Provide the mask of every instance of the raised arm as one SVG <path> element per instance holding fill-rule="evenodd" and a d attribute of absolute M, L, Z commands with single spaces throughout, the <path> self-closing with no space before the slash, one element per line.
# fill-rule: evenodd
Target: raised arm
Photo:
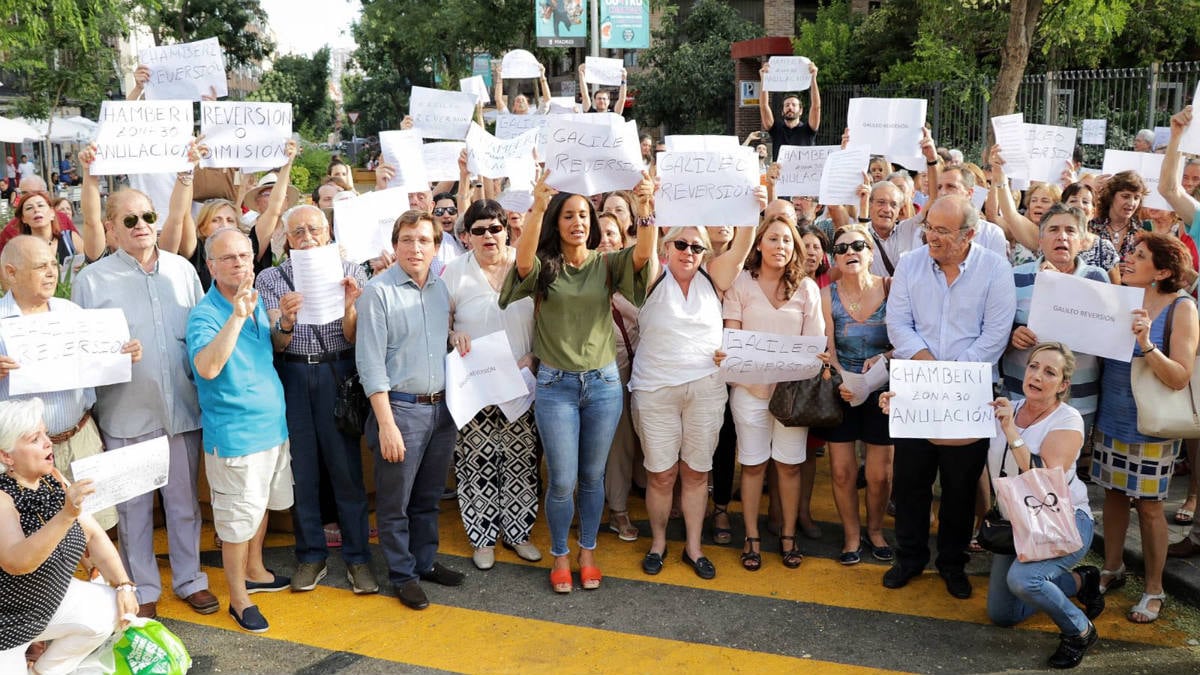
<path fill-rule="evenodd" d="M 580 64 L 578 68 L 578 87 L 581 94 L 581 102 L 583 113 L 592 109 L 592 104 L 588 86 L 585 80 L 586 68 L 586 64 Z"/>
<path fill-rule="evenodd" d="M 502 63 L 498 61 L 492 61 L 491 67 L 493 78 L 493 97 L 495 102 L 496 108 L 499 113 L 507 113 L 508 110 L 503 92 L 503 80 L 501 72 Z"/>
<path fill-rule="evenodd" d="M 1173 116 L 1170 122 L 1171 133 L 1160 171 L 1158 191 L 1167 201 L 1186 226 L 1190 228 L 1200 207 L 1195 199 L 1186 193 L 1181 184 L 1183 166 L 1182 155 L 1178 148 L 1183 134 L 1192 121 L 1193 113 L 1192 106 L 1189 105 Z M 1193 236 L 1200 235 L 1200 228 L 1193 235 L 1193 230 L 1189 230 L 1189 234 Z"/>
<path fill-rule="evenodd" d="M 539 112 L 547 112 L 552 94 L 546 75 L 546 70 L 544 64 L 539 64 L 540 68 L 540 86 L 541 98 L 536 105 Z"/>
<path fill-rule="evenodd" d="M 521 236 L 518 241 L 517 247 L 516 266 L 518 277 L 524 279 L 532 272 L 536 255 L 544 215 L 551 199 L 557 191 L 545 183 L 550 172 L 548 169 L 540 173 L 533 190 L 534 202 L 530 211 L 525 214 Z"/>
<path fill-rule="evenodd" d="M 270 254 L 271 246 L 271 241 L 274 231 L 278 224 L 286 202 L 292 165 L 298 151 L 297 143 L 293 140 L 288 140 L 285 148 L 286 162 L 279 170 L 277 176 L 277 181 L 273 187 L 266 210 L 258 216 L 254 228 L 258 243 L 259 256 Z"/>
<path fill-rule="evenodd" d="M 98 177 L 91 174 L 90 165 L 94 160 L 97 147 L 93 142 L 78 154 L 82 174 L 81 197 L 81 208 L 83 219 L 83 251 L 87 260 L 92 261 L 99 259 L 106 251 L 105 226 L 104 228 Z"/>
<path fill-rule="evenodd" d="M 743 227 L 735 227 L 733 239 L 728 250 L 708 263 L 708 272 L 719 292 L 723 292 L 729 289 L 741 270 L 752 247 L 756 228 L 752 225 Z M 766 196 L 766 190 L 760 185 L 755 190 L 759 200 L 760 213 L 769 202 Z"/>
<path fill-rule="evenodd" d="M 627 96 L 627 72 L 625 68 L 621 68 L 621 82 L 616 103 L 613 110 L 617 115 L 622 115 L 625 107 Z"/>
<path fill-rule="evenodd" d="M 191 215 L 191 206 L 193 199 L 193 185 L 194 173 L 203 155 L 207 153 L 207 147 L 200 143 L 201 138 L 193 139 L 188 149 L 188 156 L 192 166 L 191 170 L 178 173 L 170 198 L 168 212 L 159 235 L 159 248 L 163 250 L 190 258 L 196 247 L 196 227 Z"/>
<path fill-rule="evenodd" d="M 774 126 L 774 117 L 770 107 L 770 93 L 766 91 L 763 82 L 765 76 L 769 71 L 769 63 L 764 62 L 760 69 L 760 82 L 759 105 L 760 118 L 763 130 L 768 130 Z"/>
<path fill-rule="evenodd" d="M 991 180 L 996 189 L 999 212 L 998 223 L 1010 237 L 1031 251 L 1036 253 L 1040 245 L 1038 226 L 1019 212 L 1013 198 L 1009 184 L 1003 168 L 1004 162 L 999 145 L 992 145 L 989 161 L 991 168 Z"/>
<path fill-rule="evenodd" d="M 140 64 L 134 72 L 135 86 L 127 94 L 127 100 L 138 100 L 143 96 L 145 85 L 150 78 L 150 67 Z"/>
<path fill-rule="evenodd" d="M 818 84 L 818 68 L 815 63 L 810 62 L 810 73 L 812 77 L 810 89 L 810 97 L 808 121 L 808 125 L 814 133 L 818 130 L 821 122 L 821 101 Z"/>
<path fill-rule="evenodd" d="M 644 227 L 638 222 L 639 233 L 632 257 L 632 263 L 635 271 L 641 271 L 652 258 L 656 257 L 658 240 L 658 228 L 654 226 Z M 639 220 L 650 219 L 654 214 L 654 195 L 656 187 L 655 181 L 648 172 L 642 171 L 642 180 L 634 189 L 634 199 L 635 215 Z M 523 242 L 525 238 L 524 233 L 519 243 Z"/>

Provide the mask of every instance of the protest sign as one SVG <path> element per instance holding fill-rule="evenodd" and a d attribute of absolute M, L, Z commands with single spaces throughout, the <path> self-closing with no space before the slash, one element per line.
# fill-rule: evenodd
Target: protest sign
<path fill-rule="evenodd" d="M 428 182 L 455 181 L 460 178 L 458 160 L 462 152 L 466 147 L 465 142 L 447 141 L 446 142 L 424 143 L 422 149 L 426 178 Z"/>
<path fill-rule="evenodd" d="M 645 49 L 649 47 L 650 33 L 650 0 L 599 0 L 600 44 L 601 49 Z"/>
<path fill-rule="evenodd" d="M 127 501 L 137 496 L 165 487 L 169 481 L 170 448 L 168 437 L 163 435 L 149 440 L 105 451 L 85 458 L 73 461 L 70 466 L 75 481 L 92 480 L 95 491 L 83 500 L 83 511 L 90 514 Z"/>
<path fill-rule="evenodd" d="M 8 373 L 9 393 L 13 395 L 33 394 L 128 382 L 131 378 L 131 355 L 120 353 L 123 345 L 130 340 L 128 324 L 121 309 L 110 308 L 73 311 L 54 311 L 0 319 L 0 335 L 3 339 L 6 353 L 21 366 Z"/>
<path fill-rule="evenodd" d="M 537 382 L 536 377 L 527 366 L 520 369 L 520 374 L 527 389 L 527 394 L 497 405 L 510 423 L 514 423 L 527 411 L 531 408 L 535 400 Z"/>
<path fill-rule="evenodd" d="M 485 406 L 503 403 L 528 395 L 528 389 L 518 369 L 506 333 L 502 330 L 488 335 L 472 339 L 469 352 L 461 356 L 457 349 L 452 349 L 446 356 L 446 404 L 457 427 L 461 429 Z"/>
<path fill-rule="evenodd" d="M 865 373 L 855 373 L 844 370 L 840 371 L 844 386 L 852 393 L 852 399 L 848 402 L 850 406 L 856 407 L 865 402 L 871 393 L 879 389 L 889 381 L 888 361 L 881 357 L 875 361 Z"/>
<path fill-rule="evenodd" d="M 545 167 L 550 171 L 546 184 L 561 191 L 587 195 L 632 188 L 641 180 L 643 168 L 635 121 L 612 125 L 606 123 L 594 124 L 553 116 L 547 130 L 547 142 Z"/>
<path fill-rule="evenodd" d="M 1102 173 L 1112 175 L 1122 171 L 1129 170 L 1139 174 L 1150 193 L 1143 196 L 1141 203 L 1143 207 L 1168 211 L 1175 210 L 1158 191 L 1162 163 L 1165 155 L 1154 153 L 1125 151 L 1106 149 L 1103 160 Z"/>
<path fill-rule="evenodd" d="M 476 124 L 472 124 L 468 133 L 466 145 L 468 156 L 468 169 L 473 174 L 490 178 L 497 178 L 513 176 L 527 176 L 533 163 L 533 153 L 537 146 L 538 130 L 531 129 L 514 138 L 501 140 L 491 135 Z"/>
<path fill-rule="evenodd" d="M 1170 126 L 1155 126 L 1153 129 L 1154 136 L 1151 147 L 1153 151 L 1164 147 L 1168 144 L 1170 137 Z"/>
<path fill-rule="evenodd" d="M 989 190 L 987 188 L 979 186 L 972 187 L 971 204 L 978 210 L 982 210 L 989 194 Z"/>
<path fill-rule="evenodd" d="M 490 96 L 487 85 L 482 75 L 475 75 L 467 78 L 460 79 L 460 91 L 475 95 L 479 104 L 485 104 L 490 103 Z"/>
<path fill-rule="evenodd" d="M 718 135 L 668 135 L 664 137 L 665 152 L 734 152 L 741 146 L 736 136 Z"/>
<path fill-rule="evenodd" d="M 216 37 L 193 42 L 145 48 L 139 51 L 139 64 L 150 67 L 150 78 L 144 89 L 146 100 L 177 100 L 200 101 L 204 97 L 222 98 L 228 95 L 224 56 Z"/>
<path fill-rule="evenodd" d="M 575 114 L 580 113 L 580 106 L 577 104 L 574 96 L 562 96 L 558 97 L 550 97 L 548 114 L 556 115 L 567 114 Z"/>
<path fill-rule="evenodd" d="M 755 151 L 749 148 L 740 147 L 731 152 L 666 152 L 658 154 L 657 169 L 661 184 L 656 194 L 656 224 L 662 227 L 700 225 L 757 226 L 759 207 L 754 190 L 759 185 L 758 160 Z"/>
<path fill-rule="evenodd" d="M 1200 115 L 1200 83 L 1198 83 L 1194 94 L 1192 103 L 1193 115 L 1193 120 L 1183 132 L 1180 139 L 1179 148 L 1180 152 L 1196 155 L 1200 155 L 1200 122 L 1196 122 L 1196 116 Z"/>
<path fill-rule="evenodd" d="M 820 203 L 827 205 L 857 205 L 860 201 L 857 190 L 864 182 L 863 174 L 868 168 L 870 161 L 870 152 L 867 147 L 856 143 L 843 150 L 836 150 L 828 154 L 821 175 L 818 194 Z"/>
<path fill-rule="evenodd" d="M 545 129 L 551 119 L 551 115 L 531 114 L 524 114 L 520 115 L 508 113 L 499 113 L 496 118 L 496 130 L 495 137 L 502 140 L 515 138 L 532 129 L 537 130 L 537 141 L 536 146 L 539 157 L 544 157 L 547 137 Z"/>
<path fill-rule="evenodd" d="M 1023 113 L 1016 113 L 1008 115 L 1000 116 L 991 118 L 996 143 L 999 147 L 1004 162 L 1003 169 L 1007 177 L 1027 178 L 1030 170 L 1028 149 L 1025 136 Z"/>
<path fill-rule="evenodd" d="M 1062 127 L 1058 126 L 1026 123 L 1023 128 L 1025 136 L 1029 167 L 1028 180 L 1056 184 L 1060 183 L 1062 171 L 1066 169 L 1073 156 L 1077 131 L 1074 127 Z"/>
<path fill-rule="evenodd" d="M 103 101 L 99 117 L 99 127 L 95 141 L 97 147 L 95 160 L 88 171 L 95 176 L 126 174 L 159 173 L 173 173 L 190 170 L 192 166 L 187 159 L 187 149 L 193 137 L 193 109 L 190 101 Z"/>
<path fill-rule="evenodd" d="M 949 439 L 990 438 L 995 435 L 994 413 L 990 405 L 992 398 L 992 363 L 940 361 L 893 360 L 890 364 L 890 390 L 896 395 L 891 398 L 889 427 L 892 438 Z"/>
<path fill-rule="evenodd" d="M 519 190 L 507 189 L 495 198 L 505 210 L 520 213 L 526 213 L 532 206 L 534 199 L 531 191 L 525 190 Z"/>
<path fill-rule="evenodd" d="M 618 86 L 622 84 L 622 72 L 624 64 L 622 59 L 591 56 L 587 56 L 585 60 L 585 83 L 596 84 L 603 86 Z"/>
<path fill-rule="evenodd" d="M 808 379 L 817 375 L 822 365 L 816 356 L 826 350 L 827 338 L 823 336 L 782 335 L 766 332 L 724 328 L 722 350 L 727 355 L 719 367 L 724 381 L 745 384 L 761 384 Z"/>
<path fill-rule="evenodd" d="M 292 103 L 216 101 L 201 101 L 201 133 L 210 152 L 201 165 L 208 168 L 238 168 L 252 171 L 267 170 L 287 163 L 286 145 L 292 134 Z"/>
<path fill-rule="evenodd" d="M 417 131 L 423 138 L 461 140 L 465 138 L 478 100 L 474 94 L 426 88 L 415 86 L 411 89 L 409 114 L 413 121 L 413 130 Z"/>
<path fill-rule="evenodd" d="M 1036 335 L 1039 342 L 1056 341 L 1062 342 L 1077 352 L 1127 362 L 1132 359 L 1135 337 L 1131 329 L 1131 314 L 1133 309 L 1141 307 L 1145 293 L 1144 289 L 1116 285 L 1052 271 L 1040 271 L 1036 277 L 1028 317 L 1028 328 Z"/>
<path fill-rule="evenodd" d="M 1082 143 L 1093 145 L 1105 145 L 1106 141 L 1107 119 L 1084 119 L 1082 123 Z"/>
<path fill-rule="evenodd" d="M 501 76 L 505 79 L 525 79 L 532 78 L 537 79 L 541 77 L 541 67 L 535 56 L 527 50 L 518 49 L 510 51 L 503 56 L 501 67 Z"/>
<path fill-rule="evenodd" d="M 330 244 L 310 249 L 292 249 L 289 256 L 292 261 L 292 273 L 295 290 L 303 296 L 303 302 L 298 312 L 297 323 L 319 326 L 344 318 L 345 312 L 345 294 L 342 282 L 345 276 L 338 244 Z"/>
<path fill-rule="evenodd" d="M 401 188 L 409 192 L 416 192 L 428 190 L 430 181 L 426 173 L 423 157 L 422 139 L 415 129 L 382 131 L 379 135 L 380 149 L 382 161 L 392 167 L 395 171 L 392 179 L 388 181 L 387 188 Z"/>
<path fill-rule="evenodd" d="M 769 60 L 769 70 L 762 78 L 762 84 L 766 92 L 798 92 L 810 89 L 812 77 L 810 71 L 811 62 L 808 58 L 801 56 L 771 56 Z"/>
<path fill-rule="evenodd" d="M 786 146 L 781 146 L 776 160 L 780 165 L 780 175 L 776 183 L 776 194 L 780 196 L 817 196 L 820 191 L 820 183 L 826 160 L 829 155 L 840 150 L 840 146 L 835 145 L 825 146 Z"/>
<path fill-rule="evenodd" d="M 891 162 L 900 164 L 906 168 L 918 171 L 925 171 L 925 161 L 921 154 L 920 143 L 925 122 L 927 101 L 923 99 L 856 98 L 849 101 L 847 119 L 851 143 L 866 145 L 871 153 L 887 156 Z"/>
<path fill-rule="evenodd" d="M 390 239 L 392 228 L 396 219 L 409 208 L 408 191 L 402 188 L 368 192 L 354 198 L 334 201 L 334 232 L 336 241 L 345 252 L 346 259 L 359 263 L 393 250 Z"/>

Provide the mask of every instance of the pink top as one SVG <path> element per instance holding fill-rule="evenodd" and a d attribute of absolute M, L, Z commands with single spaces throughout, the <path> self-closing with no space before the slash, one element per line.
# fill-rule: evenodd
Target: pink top
<path fill-rule="evenodd" d="M 786 335 L 821 336 L 826 334 L 819 287 L 810 277 L 802 279 L 796 291 L 790 299 L 776 310 L 758 282 L 748 271 L 742 271 L 725 294 L 723 306 L 723 319 L 740 321 L 742 330 L 752 330 Z M 756 397 L 765 399 L 770 397 L 774 388 L 773 384 L 756 384 L 752 385 L 734 385 L 744 387 Z"/>

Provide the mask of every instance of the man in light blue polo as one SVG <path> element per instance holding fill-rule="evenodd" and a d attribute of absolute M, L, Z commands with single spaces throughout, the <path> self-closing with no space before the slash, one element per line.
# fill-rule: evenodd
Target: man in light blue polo
<path fill-rule="evenodd" d="M 215 530 L 222 540 L 222 560 L 230 594 L 229 613 L 243 630 L 263 633 L 270 625 L 249 598 L 249 593 L 284 590 L 291 581 L 264 568 L 262 546 L 266 531 L 266 511 L 291 508 L 293 500 L 291 471 L 286 446 L 287 434 L 283 388 L 273 367 L 272 329 L 264 306 L 254 289 L 253 254 L 249 239 L 234 228 L 223 228 L 210 235 L 205 243 L 207 261 L 214 283 L 190 314 L 187 327 L 187 351 L 197 385 L 201 411 L 205 468 L 211 491 Z"/>

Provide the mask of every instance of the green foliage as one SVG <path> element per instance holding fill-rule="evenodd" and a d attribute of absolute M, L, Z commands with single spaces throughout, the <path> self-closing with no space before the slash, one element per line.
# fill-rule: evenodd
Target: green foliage
<path fill-rule="evenodd" d="M 863 20 L 862 16 L 851 11 L 848 0 L 824 0 L 819 7 L 814 21 L 799 19 L 796 28 L 796 37 L 793 41 L 794 53 L 810 58 L 820 69 L 820 82 L 845 83 L 878 80 L 878 75 L 858 66 L 868 61 L 859 43 L 859 25 Z M 874 16 L 885 11 L 881 9 L 866 16 L 866 21 L 873 21 Z M 893 40 L 889 44 L 901 44 L 901 40 Z M 895 0 L 902 3 L 908 0 Z M 884 7 L 890 7 L 890 1 Z"/>
<path fill-rule="evenodd" d="M 312 141 L 324 142 L 333 125 L 333 104 L 328 94 L 329 70 L 329 49 L 326 45 L 310 57 L 295 55 L 286 55 L 275 60 L 272 70 L 265 73 L 260 83 L 260 88 L 248 97 L 253 100 L 264 101 L 292 102 L 293 107 L 293 127 L 304 137 Z"/>
<path fill-rule="evenodd" d="M 727 4 L 713 0 L 695 0 L 686 18 L 679 22 L 675 5 L 664 6 L 660 30 L 655 33 L 651 48 L 642 53 L 643 71 L 630 75 L 630 86 L 639 90 L 635 112 L 640 127 L 663 125 L 672 133 L 710 133 L 727 131 L 734 101 L 734 65 L 730 55 L 730 43 L 760 37 L 763 29 L 744 20 Z"/>
<path fill-rule="evenodd" d="M 262 61 L 274 51 L 275 45 L 262 28 L 268 25 L 268 18 L 259 0 L 240 0 L 234 3 L 227 0 L 157 0 L 149 3 L 145 10 L 145 21 L 158 44 L 188 42 L 214 37 L 219 39 L 229 67 L 248 66 Z"/>
<path fill-rule="evenodd" d="M 320 181 L 325 176 L 333 153 L 315 146 L 307 146 L 299 153 L 293 162 L 291 177 L 292 184 L 303 194 L 309 194 L 318 186 Z"/>

